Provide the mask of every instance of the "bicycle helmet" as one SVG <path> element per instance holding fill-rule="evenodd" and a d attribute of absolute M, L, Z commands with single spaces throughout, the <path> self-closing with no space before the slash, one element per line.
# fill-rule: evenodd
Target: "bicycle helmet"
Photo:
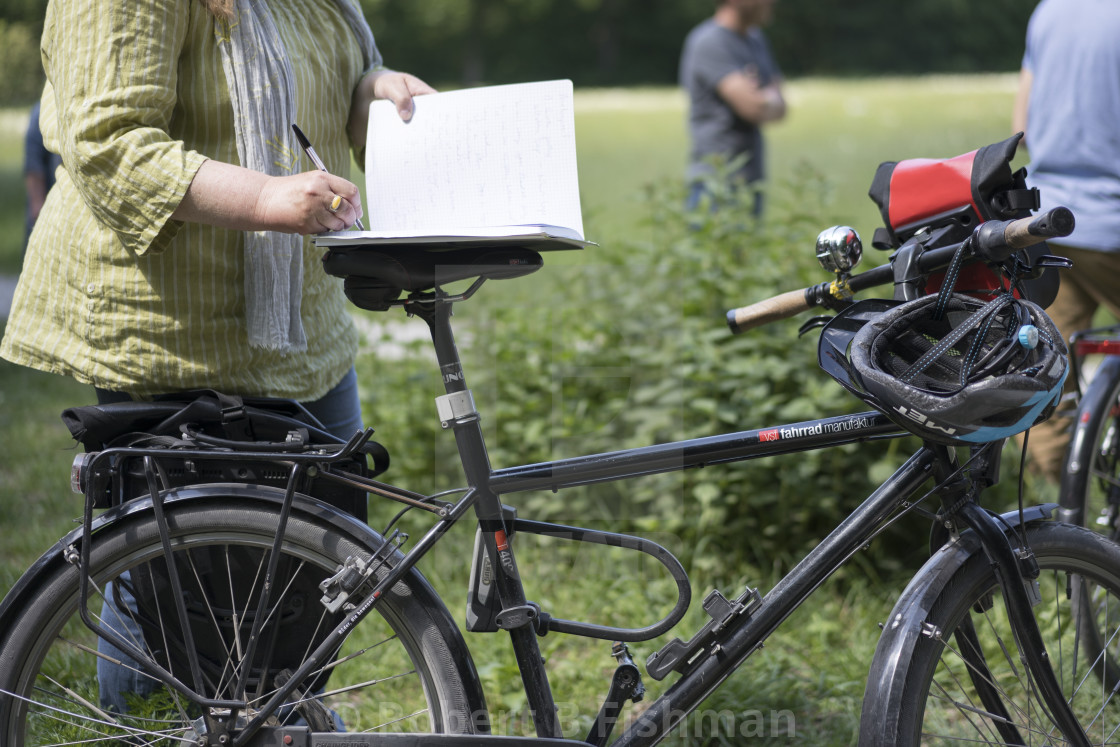
<path fill-rule="evenodd" d="M 929 441 L 948 444 L 974 444 L 1002 439 L 1023 431 L 1048 417 L 1059 399 L 1068 370 L 1067 349 L 1052 321 L 1038 305 L 1004 293 L 987 302 L 958 292 L 924 297 L 904 303 L 876 300 L 857 303 L 840 313 L 823 331 L 819 351 L 821 366 L 848 389 L 905 429 Z"/>

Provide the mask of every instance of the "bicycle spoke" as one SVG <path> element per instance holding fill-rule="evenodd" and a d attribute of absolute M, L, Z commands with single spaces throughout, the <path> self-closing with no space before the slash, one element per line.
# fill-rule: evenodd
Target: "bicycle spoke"
<path fill-rule="evenodd" d="M 39 700 L 28 698 L 6 690 L 0 690 L 0 694 L 31 705 L 35 716 L 52 721 L 64 726 L 82 729 L 83 738 L 79 739 L 47 743 L 36 743 L 36 747 L 61 747 L 72 745 L 107 743 L 117 745 L 121 738 L 147 738 L 158 741 L 149 741 L 141 744 L 155 744 L 170 737 L 189 734 L 192 730 L 186 727 L 158 730 L 133 725 L 128 722 L 171 724 L 166 721 L 130 717 L 127 723 L 95 707 L 85 699 L 66 689 L 74 702 L 89 710 L 82 712 L 70 710 Z M 68 698 L 60 698 L 58 693 L 46 693 L 52 697 L 66 702 Z M 95 736 L 88 736 L 91 730 Z M 44 693 L 40 687 L 37 692 Z"/>
<path fill-rule="evenodd" d="M 979 677 L 982 681 L 1000 694 L 1006 696 L 1006 692 L 997 680 L 992 677 L 990 667 L 986 673 L 976 665 L 969 662 L 974 658 L 979 658 L 986 661 L 982 651 L 975 651 L 966 656 L 946 640 L 945 647 L 947 652 L 951 652 L 969 671 L 970 677 L 974 676 Z M 946 694 L 946 698 L 956 706 L 978 713 L 982 713 L 994 721 L 1002 721 L 1009 724 L 1015 723 L 1004 718 L 991 713 L 986 709 L 976 708 L 952 698 Z M 1028 723 L 1032 720 L 1029 714 L 1023 710 L 1019 703 L 1014 699 L 1004 697 L 1004 705 L 1010 705 Z M 957 683 L 961 693 L 971 699 L 972 695 L 971 688 L 965 686 L 964 682 L 954 675 L 953 679 Z M 951 670 L 950 664 L 943 660 L 944 668 Z M 1001 650 L 1007 655 L 1007 648 L 1001 643 Z M 1016 675 L 1016 681 L 1022 684 L 1020 678 Z"/>
<path fill-rule="evenodd" d="M 393 725 L 404 722 L 425 714 L 428 710 L 420 710 L 415 712 L 414 712 L 369 728 L 362 731 L 362 733 L 370 733 L 381 730 Z"/>

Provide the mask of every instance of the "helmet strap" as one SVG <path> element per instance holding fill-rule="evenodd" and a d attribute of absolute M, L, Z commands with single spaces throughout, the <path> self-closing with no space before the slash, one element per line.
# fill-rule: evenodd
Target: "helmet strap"
<path fill-rule="evenodd" d="M 1013 301 L 1013 297 L 1007 294 L 1002 294 L 978 309 L 923 355 L 898 378 L 904 382 L 909 382 L 944 355 L 974 329 L 979 327 L 982 331 L 977 336 L 970 348 L 961 371 L 961 384 L 962 388 L 967 384 L 969 372 L 982 347 L 986 332 L 1003 307 Z"/>

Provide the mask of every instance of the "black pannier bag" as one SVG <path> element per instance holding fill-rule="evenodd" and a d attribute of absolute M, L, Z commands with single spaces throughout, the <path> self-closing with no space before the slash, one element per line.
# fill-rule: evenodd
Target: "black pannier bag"
<path fill-rule="evenodd" d="M 159 480 L 173 488 L 205 483 L 253 483 L 286 489 L 290 473 L 283 465 L 252 459 L 220 460 L 176 457 L 176 451 L 206 449 L 272 451 L 322 447 L 334 449 L 341 443 L 298 403 L 290 400 L 230 396 L 211 391 L 195 391 L 161 397 L 151 401 L 135 401 L 71 408 L 61 416 L 74 437 L 89 451 L 128 446 L 167 450 L 167 456 L 159 458 Z M 247 639 L 253 627 L 260 593 L 260 571 L 268 557 L 262 549 L 233 545 L 195 547 L 180 555 L 177 566 L 192 641 L 203 676 L 212 683 L 229 680 L 227 659 L 234 641 Z M 318 645 L 346 613 L 326 614 L 320 605 L 319 583 L 334 570 L 315 568 L 284 555 L 276 568 L 279 592 L 248 677 L 252 688 L 275 687 L 285 671 L 299 667 L 303 654 Z M 157 558 L 112 581 L 121 617 L 135 619 L 156 661 L 184 681 L 192 681 L 186 631 L 175 613 L 175 596 L 165 559 Z M 95 487 L 95 505 L 104 509 L 149 493 L 142 457 L 120 461 L 110 477 Z M 296 491 L 315 497 L 366 522 L 366 491 L 329 480 L 306 478 Z M 388 452 L 379 444 L 370 440 L 359 454 L 331 468 L 370 478 L 388 468 Z M 310 700 L 298 709 L 307 720 L 325 718 L 317 701 Z M 301 685 L 302 690 L 321 688 L 327 679 L 324 673 Z M 239 610 L 239 614 L 214 617 L 212 610 Z"/>
<path fill-rule="evenodd" d="M 895 249 L 922 230 L 949 229 L 946 242 L 962 241 L 981 223 L 988 220 L 1009 220 L 1028 216 L 1039 207 L 1039 191 L 1026 185 L 1026 168 L 1012 171 L 1011 164 L 1023 135 L 1019 133 L 1010 138 L 952 158 L 940 159 L 924 158 L 885 162 L 878 167 L 869 192 L 871 199 L 878 205 L 884 226 L 875 230 L 873 245 L 880 249 Z M 963 267 L 957 287 L 963 291 L 980 291 L 1000 287 L 1002 278 L 982 264 L 974 262 Z M 1048 268 L 1037 278 L 1025 280 L 1023 288 L 1028 299 L 1045 308 L 1054 298 L 1058 285 L 1058 271 Z M 1031 262 L 1049 251 L 1043 242 L 1025 251 Z M 927 293 L 938 292 L 940 279 L 939 275 L 932 277 Z"/>
<path fill-rule="evenodd" d="M 285 489 L 290 475 L 287 469 L 270 461 L 175 458 L 174 450 L 205 449 L 271 451 L 321 447 L 336 448 L 342 441 L 325 431 L 322 426 L 301 404 L 288 399 L 240 397 L 204 390 L 160 396 L 151 401 L 134 401 L 69 408 L 61 416 L 73 436 L 89 453 L 115 447 L 167 448 L 168 456 L 159 460 L 162 475 L 174 488 L 203 483 L 229 482 L 267 485 Z M 149 493 L 140 456 L 120 465 L 108 481 L 102 481 L 95 496 L 95 508 L 106 508 Z M 320 499 L 366 522 L 366 491 L 335 482 L 306 476 L 296 491 Z M 382 445 L 370 440 L 350 461 L 336 462 L 334 468 L 369 478 L 388 469 L 389 455 Z"/>

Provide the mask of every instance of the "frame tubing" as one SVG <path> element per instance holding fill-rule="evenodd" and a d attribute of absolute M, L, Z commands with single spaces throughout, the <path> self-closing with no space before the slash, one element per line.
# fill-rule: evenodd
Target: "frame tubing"
<path fill-rule="evenodd" d="M 697 668 L 682 677 L 660 697 L 613 743 L 611 747 L 644 747 L 655 744 L 692 711 L 754 652 L 794 610 L 798 607 L 852 554 L 868 541 L 880 524 L 929 478 L 936 454 L 923 447 L 816 547 L 765 596 L 761 605 L 751 616 L 733 624 L 730 635 L 720 642 L 719 650 L 705 659 Z"/>
<path fill-rule="evenodd" d="M 901 430 L 880 413 L 869 412 L 570 459 L 497 471 L 491 468 L 477 416 L 463 418 L 452 425 L 468 485 L 475 494 L 475 511 L 483 527 L 503 527 L 500 495 L 543 488 L 550 489 L 628 478 L 719 463 L 809 450 L 900 434 Z M 776 601 L 764 606 L 731 635 L 732 647 L 709 659 L 652 705 L 650 719 L 655 724 L 667 715 L 667 728 L 692 709 L 752 652 L 787 616 L 840 565 L 835 558 L 844 559 L 867 541 L 877 525 L 927 478 L 931 455 L 922 450 L 804 560 L 768 597 Z M 533 625 L 526 625 L 509 631 L 538 736 L 560 736 L 554 702 Z M 438 298 L 414 312 L 429 324 L 447 394 L 468 390 L 450 323 L 451 303 Z M 482 535 L 495 571 L 498 590 L 504 609 L 527 604 L 512 552 L 498 549 L 494 531 L 484 531 Z M 648 729 L 645 716 L 621 737 L 619 744 Z M 684 712 L 677 716 L 678 703 Z"/>
<path fill-rule="evenodd" d="M 550 490 L 611 481 L 710 465 L 818 449 L 878 438 L 906 435 L 904 431 L 879 412 L 867 412 L 649 446 L 497 470 L 490 475 L 489 487 L 499 495 L 536 490 Z"/>
<path fill-rule="evenodd" d="M 504 525 L 501 501 L 490 485 L 492 470 L 477 412 L 453 422 L 452 426 L 466 479 L 475 493 L 475 512 L 482 527 L 500 528 L 505 536 L 513 529 Z M 541 737 L 562 737 L 557 712 L 532 618 L 518 627 L 508 629 L 537 734 Z M 437 298 L 432 305 L 424 307 L 417 312 L 429 325 L 446 392 L 452 394 L 468 391 L 450 321 L 452 305 L 448 300 Z M 512 551 L 507 547 L 499 547 L 497 533 L 492 529 L 481 533 L 495 574 L 495 581 L 503 609 L 523 608 L 528 605 Z"/>

